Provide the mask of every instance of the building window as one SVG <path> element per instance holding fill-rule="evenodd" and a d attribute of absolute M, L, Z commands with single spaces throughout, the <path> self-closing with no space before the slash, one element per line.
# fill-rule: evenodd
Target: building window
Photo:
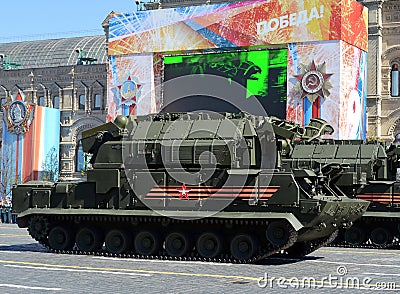
<path fill-rule="evenodd" d="M 54 96 L 53 99 L 53 108 L 59 109 L 59 106 L 60 100 L 59 96 Z"/>
<path fill-rule="evenodd" d="M 83 150 L 81 140 L 79 140 L 76 154 L 76 171 L 78 172 L 85 173 L 90 167 L 90 162 L 89 164 L 90 158 L 90 154 L 83 152 Z"/>
<path fill-rule="evenodd" d="M 399 133 L 395 135 L 395 138 L 393 143 L 399 145 L 400 145 L 400 133 Z"/>
<path fill-rule="evenodd" d="M 0 105 L 0 110 L 2 113 L 3 109 L 3 105 L 5 105 L 7 101 L 6 98 L 1 98 Z"/>
<path fill-rule="evenodd" d="M 101 108 L 101 98 L 102 98 L 101 94 L 97 94 L 95 95 L 94 104 L 94 110 L 100 110 Z"/>
<path fill-rule="evenodd" d="M 38 99 L 38 105 L 40 106 L 44 106 L 45 104 L 45 97 L 44 96 L 40 96 Z"/>
<path fill-rule="evenodd" d="M 400 96 L 399 91 L 400 78 L 399 75 L 399 66 L 398 64 L 394 64 L 392 65 L 391 74 L 391 96 L 396 97 Z"/>
<path fill-rule="evenodd" d="M 85 95 L 80 95 L 79 98 L 79 109 L 83 109 L 84 111 L 85 107 L 85 102 L 86 100 Z"/>
<path fill-rule="evenodd" d="M 399 182 L 400 182 L 400 162 L 396 161 L 397 162 L 396 171 L 396 181 Z M 395 135 L 395 138 L 393 143 L 397 145 L 400 145 L 400 135 L 399 133 Z"/>

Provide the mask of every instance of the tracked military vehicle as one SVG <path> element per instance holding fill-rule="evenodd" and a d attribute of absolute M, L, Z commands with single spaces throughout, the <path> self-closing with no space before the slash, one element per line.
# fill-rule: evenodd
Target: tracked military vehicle
<path fill-rule="evenodd" d="M 365 213 L 368 202 L 347 197 L 330 182 L 330 178 L 307 168 L 295 168 L 285 171 L 282 167 L 282 154 L 287 150 L 283 141 L 274 139 L 277 132 L 289 136 L 297 131 L 270 124 L 270 118 L 245 114 L 179 113 L 162 113 L 144 116 L 120 116 L 114 121 L 86 131 L 82 135 L 83 151 L 92 154 L 91 160 L 92 168 L 87 173 L 87 182 L 53 182 L 33 181 L 18 185 L 13 190 L 13 211 L 18 214 L 17 220 L 19 227 L 27 228 L 32 237 L 53 252 L 96 254 L 133 257 L 251 263 L 278 253 L 294 256 L 303 256 L 332 241 L 335 237 L 339 228 L 348 227 Z M 325 126 L 321 130 L 310 129 L 309 138 L 314 138 L 332 130 Z"/>
<path fill-rule="evenodd" d="M 349 146 L 357 153 L 356 160 L 351 163 L 349 171 L 336 179 L 342 190 L 358 199 L 366 200 L 371 202 L 366 213 L 359 221 L 355 222 L 354 227 L 347 230 L 341 230 L 339 235 L 333 244 L 338 245 L 356 247 L 385 248 L 399 248 L 400 244 L 400 192 L 399 165 L 400 145 L 383 143 L 384 142 L 364 142 L 360 143 L 352 142 Z M 350 171 L 355 175 L 350 176 Z"/>
<path fill-rule="evenodd" d="M 295 168 L 312 170 L 317 173 L 321 173 L 328 177 L 330 184 L 338 187 L 347 195 L 354 198 L 370 201 L 371 203 L 366 213 L 351 228 L 341 229 L 338 238 L 330 245 L 337 246 L 381 248 L 400 247 L 400 197 L 399 166 L 400 145 L 386 143 L 382 142 L 357 140 L 340 140 L 320 139 L 308 140 L 304 135 L 306 130 L 294 123 L 276 120 L 274 123 L 286 129 L 295 130 L 295 139 L 287 140 L 285 156 L 282 161 L 286 171 Z M 320 119 L 313 119 L 309 126 L 319 129 L 327 123 Z"/>

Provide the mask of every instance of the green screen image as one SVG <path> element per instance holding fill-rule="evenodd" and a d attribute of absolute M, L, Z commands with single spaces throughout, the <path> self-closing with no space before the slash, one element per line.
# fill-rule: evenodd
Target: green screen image
<path fill-rule="evenodd" d="M 164 82 L 174 81 L 174 87 L 165 87 L 163 93 L 163 111 L 169 111 L 174 112 L 204 110 L 234 112 L 245 111 L 255 114 L 259 114 L 254 108 L 246 109 L 252 100 L 257 100 L 267 114 L 285 118 L 286 114 L 287 76 L 287 49 L 278 49 L 238 51 L 198 54 L 164 56 Z M 219 78 L 220 83 L 216 86 L 224 90 L 224 99 L 194 93 L 178 101 L 174 100 L 176 88 L 179 83 L 179 78 L 190 75 L 196 75 L 196 81 L 201 82 L 201 75 L 213 75 L 225 78 L 222 82 Z M 198 86 L 192 83 L 193 89 Z M 189 85 L 182 85 L 183 88 Z"/>

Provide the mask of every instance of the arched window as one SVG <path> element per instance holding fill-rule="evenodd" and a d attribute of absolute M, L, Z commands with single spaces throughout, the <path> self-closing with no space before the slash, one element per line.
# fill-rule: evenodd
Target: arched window
<path fill-rule="evenodd" d="M 38 99 L 38 105 L 41 106 L 45 106 L 45 97 L 44 96 L 40 96 Z"/>
<path fill-rule="evenodd" d="M 85 105 L 86 99 L 85 95 L 80 95 L 79 98 L 79 109 L 85 110 L 83 109 L 85 109 Z"/>
<path fill-rule="evenodd" d="M 54 96 L 53 99 L 53 108 L 59 109 L 60 100 L 59 96 Z"/>
<path fill-rule="evenodd" d="M 399 66 L 398 64 L 394 64 L 392 65 L 391 74 L 391 96 L 396 97 L 400 96 L 399 91 L 400 78 L 399 75 Z"/>
<path fill-rule="evenodd" d="M 91 157 L 90 154 L 88 154 L 84 152 L 83 151 L 81 140 L 79 140 L 78 143 L 76 152 L 76 156 L 75 160 L 76 164 L 76 171 L 79 172 L 85 172 L 90 166 L 89 162 Z"/>
<path fill-rule="evenodd" d="M 95 95 L 94 104 L 94 108 L 92 109 L 96 110 L 100 110 L 101 108 L 101 100 L 102 96 L 101 94 L 97 94 Z"/>

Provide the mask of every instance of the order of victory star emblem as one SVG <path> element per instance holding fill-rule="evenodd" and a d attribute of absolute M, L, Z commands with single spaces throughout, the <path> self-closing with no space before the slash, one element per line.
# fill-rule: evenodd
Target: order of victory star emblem
<path fill-rule="evenodd" d="M 12 133 L 17 135 L 26 133 L 29 129 L 34 117 L 34 109 L 35 105 L 31 101 L 30 96 L 26 96 L 20 91 L 15 95 L 10 95 L 7 97 L 7 101 L 3 106 L 5 113 L 4 119 L 7 124 L 7 130 Z"/>
<path fill-rule="evenodd" d="M 136 105 L 140 96 L 142 87 L 142 83 L 140 83 L 138 79 L 135 77 L 131 78 L 129 75 L 128 79 L 118 86 L 122 99 L 122 104 L 130 106 L 131 105 Z"/>

